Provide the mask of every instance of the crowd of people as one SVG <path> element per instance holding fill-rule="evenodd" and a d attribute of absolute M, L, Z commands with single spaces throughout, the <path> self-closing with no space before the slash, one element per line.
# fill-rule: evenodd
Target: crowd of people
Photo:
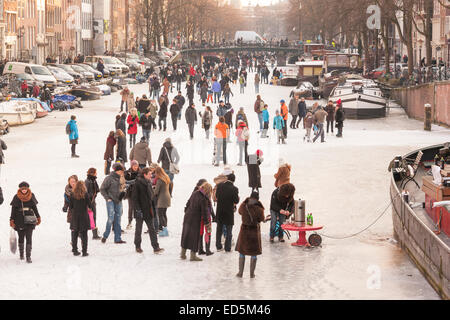
<path fill-rule="evenodd" d="M 148 77 L 148 95 L 136 96 L 126 85 L 121 91 L 120 108 L 114 124 L 115 129 L 107 134 L 104 156 L 104 181 L 97 183 L 97 168 L 88 168 L 84 181 L 75 175 L 69 175 L 64 192 L 63 207 L 71 233 L 71 249 L 74 255 L 88 256 L 88 231 L 92 230 L 92 239 L 105 243 L 113 231 L 115 244 L 125 244 L 121 222 L 124 201 L 128 202 L 127 230 L 134 229 L 134 246 L 137 253 L 142 253 L 142 234 L 144 221 L 155 255 L 164 252 L 158 241 L 159 237 L 169 236 L 168 225 L 172 200 L 175 195 L 174 183 L 175 177 L 179 172 L 180 154 L 170 138 L 166 137 L 157 158 L 152 157 L 151 147 L 156 147 L 150 143 L 152 132 L 167 130 L 167 118 L 170 114 L 173 132 L 177 130 L 179 122 L 184 114 L 191 140 L 198 120 L 205 131 L 205 138 L 209 140 L 211 128 L 214 136 L 214 167 L 224 163 L 223 172 L 210 182 L 204 178 L 198 181 L 185 206 L 181 240 L 180 259 L 187 259 L 187 250 L 190 250 L 190 261 L 201 261 L 200 255 L 212 256 L 212 223 L 217 223 L 215 245 L 217 251 L 231 252 L 233 244 L 233 230 L 236 213 L 240 215 L 242 222 L 235 248 L 239 253 L 238 277 L 242 277 L 245 264 L 245 256 L 250 256 L 250 277 L 255 277 L 257 256 L 262 254 L 260 223 L 270 222 L 270 243 L 277 238 L 284 243 L 282 225 L 294 211 L 295 186 L 290 183 L 291 165 L 281 162 L 275 177 L 274 189 L 270 201 L 270 207 L 267 212 L 259 198 L 259 189 L 262 188 L 260 167 L 264 159 L 261 149 L 249 155 L 248 148 L 250 138 L 249 121 L 244 109 L 240 107 L 236 113 L 230 102 L 231 86 L 239 83 L 243 94 L 249 72 L 255 72 L 255 91 L 257 95 L 254 108 L 259 124 L 258 136 L 267 139 L 270 122 L 269 108 L 259 93 L 259 83 L 267 83 L 270 72 L 267 63 L 274 63 L 272 57 L 246 56 L 224 59 L 218 62 L 207 58 L 202 66 L 186 68 L 178 65 L 167 65 Z M 341 101 L 335 105 L 331 100 L 324 109 L 316 103 L 309 111 L 304 99 L 294 95 L 288 105 L 283 99 L 275 110 L 273 121 L 278 143 L 286 143 L 289 113 L 292 117 L 289 128 L 296 131 L 302 125 L 306 132 L 304 140 L 311 142 L 311 128 L 315 131 L 313 142 L 320 138 L 324 142 L 325 120 L 327 132 L 333 132 L 334 121 L 338 130 L 337 136 L 341 138 L 344 118 Z M 19 234 L 19 252 L 23 260 L 25 238 L 27 262 L 31 262 L 32 232 L 41 222 L 36 199 L 27 182 L 22 182 L 11 204 L 12 208 L 10 224 Z M 233 131 L 239 149 L 238 166 L 247 166 L 250 196 L 241 198 L 235 185 L 236 177 L 227 157 L 227 146 L 231 141 Z M 79 136 L 79 131 L 76 116 L 72 116 L 66 127 L 73 159 L 80 157 L 76 152 Z M 103 234 L 99 230 L 97 203 L 99 194 L 106 203 L 107 218 Z M 196 109 L 195 92 L 202 106 L 201 111 Z M 186 80 L 186 97 L 182 93 L 182 83 Z M 175 88 L 177 93 L 170 102 L 169 95 Z M 215 113 L 208 103 L 218 103 Z M 81 238 L 81 253 L 78 248 L 78 238 Z M 36 219 L 25 219 L 28 213 Z M 279 76 L 279 71 L 274 70 L 273 76 Z"/>

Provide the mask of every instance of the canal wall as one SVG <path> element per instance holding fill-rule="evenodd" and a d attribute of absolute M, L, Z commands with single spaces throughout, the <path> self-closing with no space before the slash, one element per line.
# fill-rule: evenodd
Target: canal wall
<path fill-rule="evenodd" d="M 438 293 L 443 299 L 450 300 L 450 248 L 429 228 L 422 221 L 402 198 L 393 176 L 392 175 L 390 186 L 390 195 L 392 203 L 392 215 L 394 231 L 394 235 L 402 249 L 406 252 L 430 284 Z M 411 156 L 413 158 L 417 151 L 403 157 Z"/>
<path fill-rule="evenodd" d="M 424 104 L 431 104 L 432 114 L 432 119 L 433 123 L 450 127 L 450 81 L 443 81 L 441 82 L 436 82 L 410 87 L 393 89 L 391 94 L 393 99 L 405 109 L 408 116 L 420 120 L 424 120 Z"/>

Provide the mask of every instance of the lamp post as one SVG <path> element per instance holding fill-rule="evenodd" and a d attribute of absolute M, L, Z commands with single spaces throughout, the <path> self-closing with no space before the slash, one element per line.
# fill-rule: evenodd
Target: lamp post
<path fill-rule="evenodd" d="M 302 5 L 301 0 L 299 2 L 299 40 L 302 41 L 302 30 L 301 19 L 301 15 Z"/>

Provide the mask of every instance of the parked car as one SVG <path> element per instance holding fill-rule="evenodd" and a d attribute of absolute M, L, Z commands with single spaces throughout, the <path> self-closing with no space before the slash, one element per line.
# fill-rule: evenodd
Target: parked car
<path fill-rule="evenodd" d="M 48 65 L 47 67 L 54 76 L 56 78 L 58 85 L 60 85 L 64 86 L 72 84 L 74 80 L 74 78 L 64 70 L 60 68 L 53 66 Z"/>
<path fill-rule="evenodd" d="M 122 63 L 117 63 L 117 61 L 113 58 L 115 57 L 107 56 L 86 56 L 84 61 L 92 67 L 97 70 L 97 64 L 100 58 L 101 60 L 102 58 L 105 67 L 109 70 L 111 76 L 118 76 L 122 74 Z"/>
<path fill-rule="evenodd" d="M 84 81 L 85 79 L 84 75 L 74 70 L 71 66 L 72 65 L 62 64 L 47 64 L 50 66 L 54 66 L 60 68 L 66 72 L 75 79 L 77 79 L 81 81 Z"/>
<path fill-rule="evenodd" d="M 33 64 L 18 62 L 7 62 L 5 66 L 3 71 L 3 75 L 8 74 L 27 74 L 31 76 L 34 80 L 39 81 L 45 84 L 50 88 L 54 88 L 57 84 L 57 80 L 52 74 L 46 67 L 41 65 Z"/>
<path fill-rule="evenodd" d="M 81 64 L 76 64 L 85 70 L 94 74 L 94 79 L 97 80 L 101 79 L 102 77 L 102 73 L 99 71 L 93 68 L 89 65 L 88 64 L 80 63 Z"/>
<path fill-rule="evenodd" d="M 93 73 L 86 70 L 82 67 L 77 64 L 71 64 L 72 69 L 73 69 L 77 72 L 83 75 L 87 81 L 91 81 L 95 80 L 95 77 Z"/>
<path fill-rule="evenodd" d="M 130 70 L 130 68 L 116 57 L 111 57 L 112 60 L 116 62 L 115 63 L 121 67 L 121 70 L 122 74 L 126 75 Z"/>

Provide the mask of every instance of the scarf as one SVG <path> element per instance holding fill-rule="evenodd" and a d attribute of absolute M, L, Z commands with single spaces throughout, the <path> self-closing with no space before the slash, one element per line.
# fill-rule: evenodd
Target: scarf
<path fill-rule="evenodd" d="M 17 192 L 17 196 L 22 202 L 26 202 L 30 201 L 32 197 L 32 193 L 30 189 L 29 188 L 25 188 L 27 191 L 27 193 L 23 194 L 20 188 Z"/>
<path fill-rule="evenodd" d="M 66 194 L 68 198 L 70 198 L 72 194 L 72 189 L 70 185 L 68 185 L 70 184 L 66 185 L 65 190 L 65 196 Z"/>

